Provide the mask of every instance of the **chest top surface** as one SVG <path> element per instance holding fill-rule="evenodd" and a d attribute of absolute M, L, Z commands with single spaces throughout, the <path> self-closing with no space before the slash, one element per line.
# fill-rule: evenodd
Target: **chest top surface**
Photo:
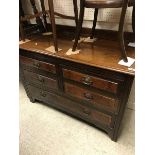
<path fill-rule="evenodd" d="M 19 45 L 20 50 L 25 50 L 26 52 L 30 52 L 39 53 L 45 55 L 75 62 L 88 65 L 99 68 L 106 69 L 122 73 L 131 75 L 135 76 L 135 72 L 133 70 L 129 70 L 128 67 L 117 64 L 120 60 L 120 49 L 118 43 L 115 41 L 100 39 L 93 43 L 80 43 L 78 48 L 80 49 L 80 53 L 78 54 L 68 56 L 66 53 L 70 48 L 72 48 L 73 43 L 72 40 L 64 39 L 59 39 L 58 42 L 59 48 L 62 49 L 62 50 L 55 54 L 54 54 L 46 49 L 53 45 L 52 40 L 52 36 L 38 36 L 36 37 L 32 37 L 29 42 L 24 43 Z M 135 58 L 135 55 L 134 48 L 130 47 L 126 47 L 128 57 Z M 134 63 L 131 67 L 131 68 L 135 69 L 135 65 Z"/>

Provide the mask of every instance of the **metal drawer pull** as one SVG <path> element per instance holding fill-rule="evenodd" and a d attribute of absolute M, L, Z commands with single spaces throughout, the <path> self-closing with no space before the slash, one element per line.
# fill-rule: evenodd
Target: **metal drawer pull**
<path fill-rule="evenodd" d="M 86 76 L 88 77 L 82 77 L 81 80 L 83 84 L 88 85 L 93 85 L 93 82 L 90 77 Z"/>
<path fill-rule="evenodd" d="M 44 92 L 40 92 L 40 94 L 42 97 L 46 97 L 46 94 Z"/>
<path fill-rule="evenodd" d="M 45 81 L 43 77 L 39 76 L 38 75 L 38 80 L 43 83 Z"/>
<path fill-rule="evenodd" d="M 57 73 L 54 71 L 56 70 L 51 69 L 48 70 L 53 74 Z"/>
<path fill-rule="evenodd" d="M 84 108 L 83 111 L 84 114 L 89 115 L 91 114 L 91 111 L 88 109 Z"/>
<path fill-rule="evenodd" d="M 85 93 L 83 94 L 85 98 L 89 100 L 93 100 L 93 95 L 89 93 Z"/>
<path fill-rule="evenodd" d="M 40 67 L 40 63 L 36 62 L 33 62 L 33 64 L 34 66 L 39 68 Z"/>

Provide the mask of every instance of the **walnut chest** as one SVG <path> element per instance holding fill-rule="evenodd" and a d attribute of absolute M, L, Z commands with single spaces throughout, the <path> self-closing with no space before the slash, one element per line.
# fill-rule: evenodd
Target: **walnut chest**
<path fill-rule="evenodd" d="M 27 94 L 31 102 L 40 101 L 49 105 L 50 106 L 86 122 L 106 132 L 114 142 L 117 140 L 119 127 L 121 122 L 132 84 L 134 77 L 134 72 L 125 67 L 118 65 L 119 57 L 119 48 L 112 42 L 110 47 L 105 48 L 105 45 L 94 46 L 94 47 L 88 44 L 85 45 L 81 44 L 81 49 L 80 54 L 68 56 L 64 53 L 71 47 L 72 43 L 71 41 L 63 40 L 59 40 L 60 46 L 63 50 L 55 54 L 45 49 L 49 47 L 49 43 L 46 37 L 44 38 L 40 38 L 20 45 L 20 74 Z M 134 52 L 132 48 L 129 48 L 127 52 L 130 57 L 134 57 Z M 109 45 L 108 40 L 106 45 Z"/>

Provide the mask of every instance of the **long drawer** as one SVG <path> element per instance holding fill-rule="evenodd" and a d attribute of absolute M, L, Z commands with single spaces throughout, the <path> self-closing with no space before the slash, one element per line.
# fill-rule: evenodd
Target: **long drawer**
<path fill-rule="evenodd" d="M 102 109 L 112 112 L 117 112 L 118 110 L 118 100 L 114 98 L 106 96 L 96 93 L 92 91 L 75 85 L 65 82 L 65 92 L 69 95 L 73 96 L 79 99 L 81 99 L 85 101 L 87 101 L 93 105 L 94 106 L 100 109 Z"/>
<path fill-rule="evenodd" d="M 80 118 L 85 118 L 91 120 L 91 121 L 99 123 L 112 128 L 113 122 L 112 116 L 105 114 L 94 109 L 92 109 L 80 104 L 72 102 L 69 100 L 65 100 L 65 103 L 61 96 L 59 96 L 55 95 L 43 90 L 37 88 L 33 86 L 28 86 L 31 93 L 34 98 L 40 100 L 49 104 L 53 104 L 56 99 L 56 104 L 54 105 L 58 107 L 62 107 L 68 112 L 72 112 L 73 115 L 77 115 L 82 117 Z"/>
<path fill-rule="evenodd" d="M 32 83 L 37 84 L 43 84 L 41 85 L 52 89 L 58 89 L 58 85 L 56 80 L 51 78 L 46 77 L 35 73 L 24 70 L 23 72 L 24 72 L 25 77 L 27 81 L 28 82 L 34 84 Z"/>
<path fill-rule="evenodd" d="M 96 77 L 81 73 L 74 71 L 69 70 L 67 69 L 63 69 L 63 76 L 67 79 L 75 81 L 81 83 L 85 85 L 90 86 L 103 90 L 105 90 L 112 93 L 116 94 L 118 90 L 118 86 L 119 84 L 115 82 L 109 80 L 103 79 Z"/>
<path fill-rule="evenodd" d="M 54 64 L 50 64 L 45 62 L 36 60 L 31 58 L 23 57 L 25 56 L 20 56 L 20 62 L 23 64 L 27 65 L 27 66 L 42 70 L 50 72 L 54 74 L 56 74 L 56 69 Z"/>

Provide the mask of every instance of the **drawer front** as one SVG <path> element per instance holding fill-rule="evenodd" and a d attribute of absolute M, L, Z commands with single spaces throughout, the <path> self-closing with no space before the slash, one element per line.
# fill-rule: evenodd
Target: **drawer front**
<path fill-rule="evenodd" d="M 27 82 L 37 84 L 41 84 L 46 87 L 53 89 L 58 89 L 57 81 L 54 79 L 49 78 L 35 73 L 24 70 L 24 74 L 27 81 Z"/>
<path fill-rule="evenodd" d="M 108 91 L 109 92 L 116 94 L 118 89 L 118 83 L 103 79 L 91 76 L 84 74 L 69 70 L 65 69 L 63 69 L 63 74 L 66 79 L 68 79 L 79 82 L 85 85 L 92 86 L 99 89 Z"/>
<path fill-rule="evenodd" d="M 105 96 L 102 95 L 91 91 L 74 85 L 70 84 L 66 82 L 65 83 L 65 92 L 70 95 L 78 98 L 89 102 L 94 106 L 100 109 L 102 109 L 112 112 L 116 112 L 118 109 L 118 100 L 116 100 L 116 99 Z"/>
<path fill-rule="evenodd" d="M 56 70 L 55 65 L 47 63 L 33 59 L 21 56 L 20 57 L 20 61 L 21 63 L 29 66 L 35 68 L 50 72 L 54 74 L 56 74 Z"/>
<path fill-rule="evenodd" d="M 69 100 L 64 100 L 60 95 L 60 97 L 58 96 L 45 91 L 32 86 L 29 86 L 30 91 L 32 94 L 34 98 L 45 102 L 49 104 L 53 104 L 53 103 L 58 107 L 63 107 L 66 111 L 71 112 L 72 112 L 73 115 L 80 115 L 80 118 L 86 118 L 92 121 L 99 122 L 97 123 L 103 124 L 110 127 L 111 125 L 112 127 L 112 116 L 105 114 L 95 110 L 82 105 L 71 101 Z M 53 98 L 56 98 L 56 103 L 55 103 L 55 99 Z M 53 97 L 56 96 L 58 97 Z"/>

